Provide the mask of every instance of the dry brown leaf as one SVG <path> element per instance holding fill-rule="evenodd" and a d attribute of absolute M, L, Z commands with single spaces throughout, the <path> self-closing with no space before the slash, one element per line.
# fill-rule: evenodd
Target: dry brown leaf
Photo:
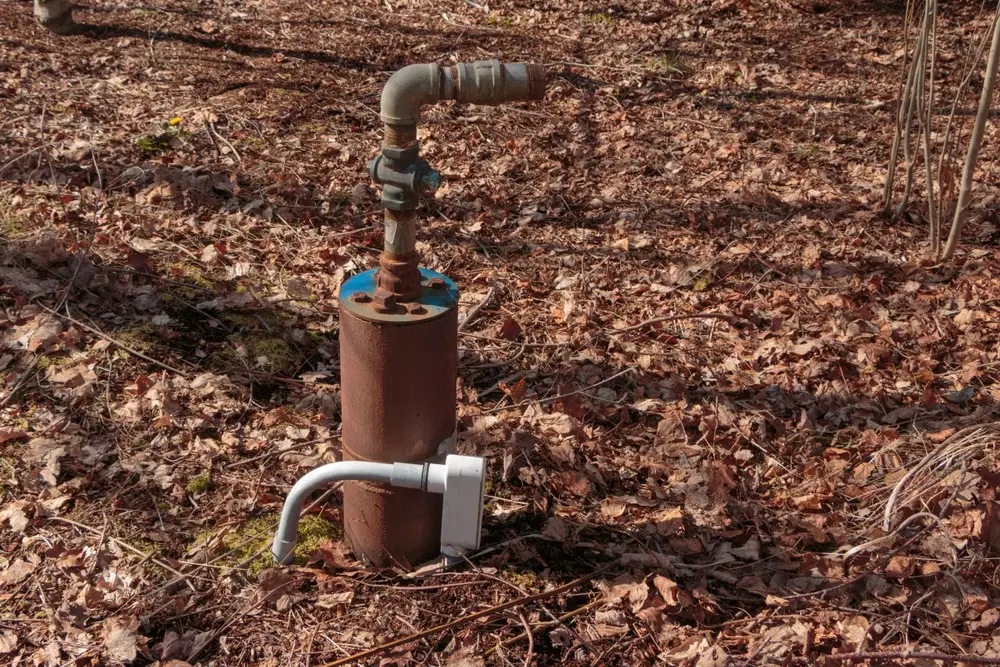
<path fill-rule="evenodd" d="M 610 519 L 615 519 L 621 517 L 625 512 L 629 504 L 625 500 L 618 498 L 609 498 L 602 501 L 600 509 L 602 515 Z"/>
<path fill-rule="evenodd" d="M 16 440 L 28 437 L 27 436 L 26 432 L 16 429 L 0 429 L 0 444 L 2 444 L 12 440 Z"/>
<path fill-rule="evenodd" d="M 553 485 L 562 491 L 566 491 L 573 495 L 580 497 L 588 497 L 592 491 L 592 486 L 590 480 L 582 473 L 574 470 L 557 473 L 550 478 Z"/>
<path fill-rule="evenodd" d="M 684 517 L 683 508 L 679 507 L 671 507 L 649 514 L 648 519 L 656 528 L 658 534 L 668 537 L 674 537 L 683 533 L 684 529 Z"/>
<path fill-rule="evenodd" d="M 677 607 L 681 602 L 679 585 L 671 579 L 662 575 L 655 575 L 653 579 L 653 584 L 660 595 L 665 604 L 671 607 Z"/>
<path fill-rule="evenodd" d="M 18 635 L 7 629 L 0 631 L 0 656 L 14 652 L 18 646 Z"/>
<path fill-rule="evenodd" d="M 350 590 L 340 591 L 341 592 L 320 594 L 315 603 L 316 606 L 323 609 L 334 609 L 345 610 L 350 604 L 354 597 L 354 592 Z"/>
<path fill-rule="evenodd" d="M 568 528 L 565 522 L 560 517 L 549 517 L 541 533 L 545 539 L 561 542 L 566 539 L 568 532 Z"/>
<path fill-rule="evenodd" d="M 520 325 L 512 318 L 508 317 L 504 319 L 499 331 L 499 337 L 506 340 L 515 341 L 520 339 L 522 332 Z"/>
<path fill-rule="evenodd" d="M 112 618 L 105 622 L 103 636 L 104 645 L 108 654 L 113 660 L 121 662 L 131 662 L 135 660 L 138 654 L 139 644 L 141 638 L 137 632 L 138 626 L 138 619 L 133 616 Z"/>
<path fill-rule="evenodd" d="M 912 575 L 915 565 L 913 558 L 902 555 L 895 555 L 890 560 L 885 569 L 886 576 L 893 579 L 903 579 Z"/>
<path fill-rule="evenodd" d="M 36 570 L 37 565 L 21 559 L 17 559 L 10 563 L 3 572 L 0 572 L 0 587 L 10 586 L 19 583 L 32 574 Z"/>
<path fill-rule="evenodd" d="M 450 655 L 444 663 L 445 667 L 483 667 L 485 663 L 479 652 L 474 646 L 468 646 L 459 649 Z"/>
<path fill-rule="evenodd" d="M 866 617 L 858 615 L 848 616 L 838 621 L 837 626 L 840 633 L 846 643 L 845 648 L 852 649 L 857 649 L 860 643 L 868 634 L 870 623 Z"/>

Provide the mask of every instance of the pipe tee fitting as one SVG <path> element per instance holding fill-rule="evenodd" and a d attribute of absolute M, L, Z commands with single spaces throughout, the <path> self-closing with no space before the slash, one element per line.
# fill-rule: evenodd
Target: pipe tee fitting
<path fill-rule="evenodd" d="M 435 170 L 422 158 L 413 158 L 407 164 L 395 159 L 390 159 L 379 153 L 369 163 L 369 174 L 373 182 L 383 186 L 382 202 L 385 208 L 398 211 L 416 208 L 418 200 L 414 194 L 424 192 L 434 193 L 441 185 L 441 174 Z"/>

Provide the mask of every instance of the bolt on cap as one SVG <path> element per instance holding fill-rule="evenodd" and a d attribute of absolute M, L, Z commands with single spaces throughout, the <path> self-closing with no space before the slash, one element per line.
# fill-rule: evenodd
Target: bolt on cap
<path fill-rule="evenodd" d="M 392 294 L 388 294 L 376 293 L 373 300 L 375 311 L 381 313 L 389 313 L 395 310 L 396 306 L 396 297 Z"/>

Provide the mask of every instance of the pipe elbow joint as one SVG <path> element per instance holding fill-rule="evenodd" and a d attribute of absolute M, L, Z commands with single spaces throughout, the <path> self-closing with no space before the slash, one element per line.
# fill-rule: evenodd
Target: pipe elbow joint
<path fill-rule="evenodd" d="M 411 64 L 395 72 L 384 86 L 381 97 L 380 115 L 382 122 L 391 125 L 416 125 L 420 120 L 420 106 L 437 102 L 442 99 L 442 75 L 440 66 L 430 64 Z"/>
<path fill-rule="evenodd" d="M 539 100 L 544 96 L 546 85 L 546 74 L 543 66 L 530 63 L 501 63 L 498 59 L 457 64 L 446 68 L 431 64 L 413 64 L 400 69 L 389 78 L 382 92 L 380 115 L 383 122 L 389 125 L 416 125 L 420 119 L 420 106 L 448 99 L 483 105 L 497 105 L 507 102 Z"/>

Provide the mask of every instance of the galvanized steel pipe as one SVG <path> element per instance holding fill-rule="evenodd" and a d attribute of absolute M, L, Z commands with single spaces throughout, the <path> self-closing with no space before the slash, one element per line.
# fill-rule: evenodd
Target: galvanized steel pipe
<path fill-rule="evenodd" d="M 421 106 L 447 100 L 485 105 L 495 105 L 512 101 L 539 100 L 544 95 L 546 80 L 544 68 L 539 65 L 521 63 L 507 64 L 491 60 L 444 67 L 432 64 L 413 64 L 399 70 L 387 81 L 381 96 L 380 117 L 384 124 L 384 137 L 381 153 L 372 160 L 369 168 L 372 179 L 383 186 L 382 196 L 385 228 L 384 251 L 380 259 L 379 289 L 401 301 L 411 300 L 419 296 L 418 258 L 415 251 L 416 213 L 419 192 L 434 192 L 440 183 L 440 175 L 419 157 L 417 130 Z"/>
<path fill-rule="evenodd" d="M 396 71 L 384 86 L 381 98 L 380 116 L 385 125 L 417 125 L 420 119 L 420 107 L 443 100 L 455 100 L 460 102 L 491 105 L 515 101 L 540 100 L 544 95 L 546 80 L 544 68 L 540 65 L 521 63 L 505 64 L 494 60 L 460 63 L 450 67 L 443 67 L 433 64 L 413 64 Z"/>

